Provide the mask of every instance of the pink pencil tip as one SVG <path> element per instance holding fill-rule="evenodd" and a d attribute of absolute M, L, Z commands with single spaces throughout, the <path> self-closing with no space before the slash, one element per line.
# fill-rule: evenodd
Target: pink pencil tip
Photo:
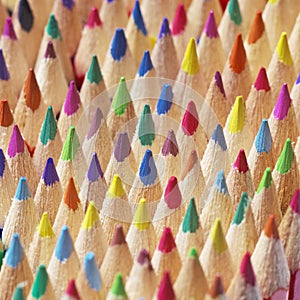
<path fill-rule="evenodd" d="M 192 101 L 191 100 L 188 104 L 188 105 L 182 120 L 182 128 L 185 134 L 188 135 L 193 135 L 197 129 L 199 123 L 198 119 L 198 115 L 196 107 L 194 102 Z"/>
<path fill-rule="evenodd" d="M 79 93 L 76 87 L 75 81 L 71 81 L 69 88 L 64 105 L 64 111 L 66 114 L 66 115 L 70 116 L 76 113 L 80 106 L 81 106 L 81 102 Z"/>
<path fill-rule="evenodd" d="M 167 300 L 165 299 L 171 300 L 175 300 L 175 292 L 174 292 L 171 280 L 170 275 L 168 271 L 165 271 L 159 286 L 157 297 L 158 300 Z"/>
<path fill-rule="evenodd" d="M 99 16 L 99 13 L 97 8 L 93 7 L 90 12 L 89 17 L 87 21 L 86 26 L 90 27 L 88 28 L 93 28 L 97 26 L 102 26 L 102 24 L 101 20 Z"/>
<path fill-rule="evenodd" d="M 219 36 L 215 19 L 213 10 L 212 12 L 211 10 L 210 12 L 207 19 L 204 31 L 208 37 L 212 39 L 213 38 L 217 38 Z"/>
<path fill-rule="evenodd" d="M 9 37 L 12 40 L 17 40 L 17 37 L 14 30 L 12 19 L 9 16 L 6 20 L 6 21 L 2 35 L 5 36 Z"/>
<path fill-rule="evenodd" d="M 275 118 L 279 120 L 283 120 L 288 114 L 289 109 L 291 104 L 291 100 L 287 84 L 285 83 L 284 83 L 281 90 L 273 112 Z"/>
<path fill-rule="evenodd" d="M 256 80 L 254 84 L 255 89 L 259 91 L 262 90 L 266 91 L 266 92 L 270 91 L 270 87 L 269 82 L 266 71 L 267 70 L 263 67 L 261 67 L 257 76 Z"/>
<path fill-rule="evenodd" d="M 177 8 L 174 19 L 172 25 L 172 35 L 177 35 L 182 33 L 183 32 L 184 32 L 187 22 L 187 17 L 185 8 L 183 3 L 180 3 Z"/>
<path fill-rule="evenodd" d="M 182 200 L 182 196 L 179 188 L 177 179 L 175 176 L 171 176 L 169 180 L 166 187 L 164 194 L 164 200 L 167 205 L 169 209 L 174 209 L 178 208 L 181 204 Z"/>
<path fill-rule="evenodd" d="M 158 246 L 158 250 L 161 252 L 165 253 L 169 253 L 174 249 L 176 248 L 176 244 L 174 238 L 172 234 L 171 228 L 167 227 L 165 227 Z"/>
<path fill-rule="evenodd" d="M 73 298 L 77 300 L 80 300 L 81 299 L 79 295 L 78 291 L 76 287 L 75 280 L 73 279 L 71 279 L 65 292 L 65 295 L 71 296 Z"/>
<path fill-rule="evenodd" d="M 256 282 L 255 274 L 254 273 L 249 252 L 246 252 L 246 253 L 243 258 L 240 267 L 240 273 L 244 278 L 247 284 L 250 284 L 251 286 L 255 286 Z"/>
<path fill-rule="evenodd" d="M 14 125 L 13 131 L 11 136 L 7 152 L 10 157 L 15 157 L 16 154 L 20 153 L 24 153 L 24 146 L 25 144 L 23 138 L 17 125 Z"/>
<path fill-rule="evenodd" d="M 233 165 L 233 167 L 239 171 L 241 173 L 245 173 L 250 170 L 249 169 L 246 156 L 243 148 L 239 152 L 237 157 Z"/>
<path fill-rule="evenodd" d="M 291 201 L 290 205 L 294 212 L 298 214 L 300 214 L 300 190 L 298 189 L 297 189 L 294 194 Z"/>

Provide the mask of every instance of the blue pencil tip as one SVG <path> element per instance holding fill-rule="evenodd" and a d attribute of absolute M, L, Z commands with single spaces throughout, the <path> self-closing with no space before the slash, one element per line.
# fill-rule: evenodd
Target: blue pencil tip
<path fill-rule="evenodd" d="M 18 18 L 22 29 L 27 32 L 30 32 L 33 26 L 34 22 L 34 16 L 30 6 L 27 0 L 22 0 L 19 2 L 18 13 Z"/>
<path fill-rule="evenodd" d="M 140 77 L 142 77 L 151 70 L 153 69 L 153 65 L 151 60 L 150 53 L 149 51 L 145 51 L 139 68 L 138 73 Z"/>
<path fill-rule="evenodd" d="M 170 35 L 171 34 L 169 26 L 169 22 L 167 18 L 164 18 L 162 23 L 158 38 L 160 39 L 167 35 Z"/>
<path fill-rule="evenodd" d="M 103 175 L 103 172 L 101 168 L 100 163 L 98 159 L 97 153 L 95 152 L 92 157 L 88 171 L 87 176 L 89 180 L 89 181 L 93 182 L 97 181 L 101 176 L 102 179 Z"/>
<path fill-rule="evenodd" d="M 21 177 L 19 181 L 15 195 L 15 199 L 22 201 L 26 200 L 31 196 L 27 182 L 25 177 Z"/>
<path fill-rule="evenodd" d="M 23 258 L 23 248 L 20 242 L 19 235 L 20 234 L 14 233 L 10 244 L 5 257 L 5 261 L 6 265 L 12 267 L 12 268 L 16 268 L 19 265 Z"/>
<path fill-rule="evenodd" d="M 255 139 L 255 146 L 258 153 L 269 152 L 271 151 L 272 145 L 272 137 L 270 131 L 270 130 L 267 119 L 263 119 L 263 120 L 260 126 L 259 130 Z"/>
<path fill-rule="evenodd" d="M 5 81 L 9 80 L 10 76 L 10 75 L 7 68 L 4 56 L 3 57 L 3 52 L 1 48 L 0 50 L 0 80 L 5 80 Z"/>
<path fill-rule="evenodd" d="M 94 290 L 98 291 L 101 289 L 102 285 L 102 283 L 100 275 L 96 262 L 94 253 L 90 252 L 88 252 L 85 257 L 84 262 L 84 266 L 87 280 L 89 284 L 90 288 L 91 288 Z"/>
<path fill-rule="evenodd" d="M 72 10 L 75 5 L 75 1 L 73 0 L 62 0 L 64 7 L 65 7 L 70 10 Z"/>
<path fill-rule="evenodd" d="M 42 178 L 43 178 L 45 183 L 47 186 L 51 186 L 55 184 L 57 182 L 59 182 L 59 178 L 57 173 L 53 159 L 50 156 L 47 161 L 44 170 L 43 175 L 42 173 Z"/>
<path fill-rule="evenodd" d="M 120 28 L 118 28 L 117 30 L 116 28 L 115 34 L 113 38 L 110 51 L 112 56 L 115 61 L 119 61 L 126 55 L 127 45 L 127 41 L 124 32 L 124 30 Z"/>
<path fill-rule="evenodd" d="M 222 169 L 217 175 L 216 179 L 215 184 L 219 192 L 224 194 L 228 194 L 228 190 L 225 178 L 224 172 Z"/>
<path fill-rule="evenodd" d="M 300 74 L 299 72 L 298 77 L 296 81 L 297 86 L 300 82 Z"/>
<path fill-rule="evenodd" d="M 167 113 L 170 109 L 171 108 L 174 94 L 173 95 L 172 86 L 169 84 L 164 84 L 161 91 L 157 104 L 157 107 L 156 107 L 158 115 L 162 115 Z"/>
<path fill-rule="evenodd" d="M 6 159 L 4 154 L 2 148 L 0 148 L 0 177 L 3 177 L 5 169 Z"/>
<path fill-rule="evenodd" d="M 59 237 L 56 246 L 55 251 L 55 255 L 58 260 L 63 263 L 67 260 L 69 259 L 73 250 L 73 242 L 71 237 L 67 226 L 63 226 Z"/>
<path fill-rule="evenodd" d="M 133 9 L 132 14 L 134 21 L 139 31 L 141 31 L 145 37 L 147 34 L 147 32 L 142 15 L 140 8 L 139 2 L 140 1 L 136 0 L 135 5 Z"/>
<path fill-rule="evenodd" d="M 212 137 L 212 140 L 221 147 L 222 150 L 225 151 L 227 150 L 227 146 L 226 141 L 224 135 L 222 126 L 219 123 L 214 130 Z"/>
<path fill-rule="evenodd" d="M 148 186 L 154 183 L 157 177 L 157 171 L 156 167 L 151 150 L 146 150 L 146 151 L 141 164 L 140 166 L 139 175 L 140 179 L 144 185 Z"/>

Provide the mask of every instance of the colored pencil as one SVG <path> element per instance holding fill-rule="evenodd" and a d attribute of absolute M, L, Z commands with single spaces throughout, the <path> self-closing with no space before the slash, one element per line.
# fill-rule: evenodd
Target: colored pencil
<path fill-rule="evenodd" d="M 98 11 L 102 4 L 102 0 L 80 0 L 78 1 L 77 2 L 77 7 L 80 19 L 81 19 L 82 24 L 84 24 L 88 23 L 89 16 L 91 9 L 96 8 Z"/>
<path fill-rule="evenodd" d="M 253 24 L 253 20 L 254 20 L 258 11 L 262 11 L 264 9 L 266 1 L 255 0 L 251 3 L 250 3 L 246 0 L 240 0 L 239 3 L 241 15 L 243 16 L 243 23 L 246 29 L 247 29 Z"/>
<path fill-rule="evenodd" d="M 0 100 L 0 143 L 2 148 L 4 152 L 7 152 L 7 150 L 12 133 L 14 124 L 14 120 L 13 115 L 10 109 L 10 107 L 8 101 L 4 99 L 5 100 Z"/>
<path fill-rule="evenodd" d="M 115 276 L 114 280 L 111 286 L 111 288 L 107 296 L 106 300 L 124 300 L 128 299 L 127 293 L 126 293 L 122 275 L 119 271 Z"/>
<path fill-rule="evenodd" d="M 26 285 L 26 283 L 22 282 L 24 283 L 19 283 L 16 287 L 14 291 L 13 298 L 11 299 L 16 300 L 25 300 L 24 292 L 24 288 Z"/>
<path fill-rule="evenodd" d="M 83 261 L 84 263 L 85 255 L 89 252 L 93 252 L 97 266 L 100 268 L 102 262 L 107 248 L 107 243 L 105 234 L 102 228 L 98 212 L 94 202 L 90 202 L 87 208 L 85 216 L 80 228 L 75 244 L 75 248 L 79 259 L 82 265 Z"/>
<path fill-rule="evenodd" d="M 152 299 L 154 293 L 157 285 L 156 275 L 152 267 L 150 256 L 148 251 L 144 249 L 141 249 L 138 255 L 134 261 L 133 265 L 125 286 L 129 299 L 141 299 L 141 297 L 144 299 Z"/>
<path fill-rule="evenodd" d="M 50 279 L 52 283 L 55 288 L 55 294 L 56 298 L 60 298 L 63 294 L 69 282 L 76 273 L 79 272 L 80 266 L 79 260 L 75 251 L 72 239 L 67 226 L 63 226 L 60 233 L 56 246 L 51 258 L 47 269 Z"/>
<path fill-rule="evenodd" d="M 279 225 L 282 217 L 281 209 L 278 201 L 276 189 L 275 184 L 273 180 L 270 167 L 265 169 L 265 170 L 251 204 L 252 209 L 257 233 L 259 237 L 265 225 L 270 214 L 274 215 L 276 221 Z"/>
<path fill-rule="evenodd" d="M 214 280 L 209 291 L 206 295 L 205 300 L 226 300 L 227 298 L 225 293 L 223 284 L 222 279 L 219 273 L 218 272 L 215 276 Z"/>
<path fill-rule="evenodd" d="M 155 300 L 160 300 L 167 299 L 174 300 L 178 299 L 175 294 L 175 292 L 173 288 L 171 279 L 170 274 L 171 273 L 167 270 L 165 270 L 163 275 L 161 279 L 158 287 L 154 297 L 152 298 Z"/>
<path fill-rule="evenodd" d="M 64 293 L 61 298 L 61 300 L 81 300 L 81 297 L 79 296 L 75 281 L 74 279 L 71 279 L 69 282 L 67 287 Z"/>
<path fill-rule="evenodd" d="M 32 241 L 29 248 L 29 253 L 32 254 L 28 257 L 29 261 L 29 264 L 34 275 L 38 270 L 41 264 L 48 266 L 55 246 L 56 241 L 56 237 L 52 229 L 51 223 L 47 212 L 44 212 L 41 218 L 38 226 L 33 236 Z"/>
<path fill-rule="evenodd" d="M 257 282 L 263 299 L 274 298 L 278 297 L 284 299 L 287 297 L 288 293 L 290 278 L 290 274 L 282 243 L 279 236 L 275 219 L 273 215 L 270 215 L 256 245 L 255 249 L 252 255 L 252 263 L 254 272 L 256 275 Z"/>

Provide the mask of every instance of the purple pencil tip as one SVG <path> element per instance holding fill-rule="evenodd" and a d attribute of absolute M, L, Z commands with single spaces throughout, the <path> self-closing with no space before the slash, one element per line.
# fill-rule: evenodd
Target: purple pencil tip
<path fill-rule="evenodd" d="M 47 46 L 44 56 L 46 58 L 55 59 L 56 57 L 56 55 L 53 44 L 50 40 L 47 45 Z"/>
<path fill-rule="evenodd" d="M 218 70 L 215 74 L 214 78 L 215 78 L 216 85 L 217 85 L 221 93 L 223 94 L 224 98 L 226 98 L 225 90 L 223 84 L 221 73 Z"/>
<path fill-rule="evenodd" d="M 288 114 L 289 109 L 291 104 L 291 100 L 287 84 L 285 83 L 284 83 L 281 90 L 276 103 L 274 110 L 274 117 L 279 120 L 283 120 Z"/>
<path fill-rule="evenodd" d="M 1 48 L 0 50 L 0 80 L 8 81 L 10 77 L 10 75 L 7 68 L 4 56 L 3 57 L 3 52 Z"/>
<path fill-rule="evenodd" d="M 76 113 L 81 105 L 81 102 L 79 93 L 76 87 L 76 85 L 74 81 L 71 81 L 67 95 L 65 100 L 64 107 L 64 111 L 68 117 Z"/>
<path fill-rule="evenodd" d="M 57 173 L 56 170 L 54 162 L 52 158 L 48 158 L 44 171 L 42 175 L 43 180 L 44 178 L 44 184 L 45 182 L 46 186 L 51 186 L 55 184 L 57 182 L 59 182 L 59 178 Z"/>
<path fill-rule="evenodd" d="M 208 37 L 212 39 L 213 38 L 217 38 L 219 36 L 215 19 L 213 10 L 212 12 L 211 10 L 210 12 L 207 19 L 204 31 Z"/>
<path fill-rule="evenodd" d="M 125 132 L 119 134 L 114 151 L 114 154 L 115 158 L 118 162 L 122 162 L 130 155 L 131 149 L 130 140 L 129 142 L 128 134 Z"/>
<path fill-rule="evenodd" d="M 10 140 L 7 152 L 8 154 L 11 158 L 15 157 L 16 154 L 20 153 L 24 153 L 24 143 L 25 145 L 23 138 L 17 125 L 15 125 L 13 129 L 13 131 Z"/>
<path fill-rule="evenodd" d="M 89 180 L 89 181 L 94 182 L 98 180 L 98 179 L 103 177 L 103 172 L 101 168 L 100 163 L 97 156 L 96 152 L 95 152 L 92 157 L 88 171 L 87 176 Z"/>
<path fill-rule="evenodd" d="M 175 134 L 173 130 L 169 130 L 168 135 L 162 147 L 162 149 L 161 151 L 163 156 L 168 156 L 166 155 L 170 154 L 175 157 L 177 156 L 178 152 L 178 146 Z"/>
<path fill-rule="evenodd" d="M 6 20 L 6 21 L 2 35 L 7 37 L 11 39 L 12 40 L 17 40 L 17 37 L 14 30 L 12 19 L 9 16 Z"/>
<path fill-rule="evenodd" d="M 89 130 L 87 135 L 87 139 L 89 139 L 94 136 L 100 127 L 101 126 L 101 122 L 103 118 L 103 115 L 101 110 L 98 106 L 94 114 Z"/>

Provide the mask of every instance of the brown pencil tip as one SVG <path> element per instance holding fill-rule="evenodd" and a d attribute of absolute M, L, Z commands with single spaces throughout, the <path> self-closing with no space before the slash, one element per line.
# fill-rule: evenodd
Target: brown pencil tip
<path fill-rule="evenodd" d="M 75 211 L 78 209 L 80 201 L 74 182 L 73 178 L 71 177 L 68 182 L 63 198 L 65 203 L 68 207 L 74 211 Z"/>
<path fill-rule="evenodd" d="M 41 101 L 41 95 L 34 71 L 32 68 L 30 68 L 27 75 L 24 85 L 23 91 L 24 93 L 24 97 L 26 102 L 26 106 L 30 108 L 33 112 L 39 108 Z"/>
<path fill-rule="evenodd" d="M 243 44 L 242 35 L 240 34 L 238 34 L 235 39 L 235 41 L 231 50 L 229 61 L 230 67 L 232 71 L 239 74 L 240 73 L 245 69 L 246 59 L 246 52 Z"/>
<path fill-rule="evenodd" d="M 0 126 L 5 127 L 9 127 L 13 122 L 13 116 L 12 114 L 7 100 L 1 100 L 0 103 Z"/>
<path fill-rule="evenodd" d="M 198 157 L 197 152 L 196 150 L 192 150 L 189 156 L 189 158 L 187 162 L 186 169 L 185 167 L 183 174 L 182 172 L 181 180 L 183 180 L 191 170 L 192 170 L 194 166 L 198 161 Z"/>
<path fill-rule="evenodd" d="M 126 243 L 125 237 L 124 233 L 123 228 L 121 225 L 117 225 L 115 230 L 114 235 L 111 242 L 110 246 L 121 245 Z"/>
<path fill-rule="evenodd" d="M 264 23 L 262 17 L 262 13 L 260 10 L 256 15 L 253 21 L 249 32 L 248 39 L 248 44 L 254 44 L 262 35 L 265 29 Z"/>
<path fill-rule="evenodd" d="M 264 232 L 266 236 L 270 238 L 279 239 L 279 235 L 274 215 L 270 215 L 268 219 L 264 228 Z"/>
<path fill-rule="evenodd" d="M 218 273 L 215 277 L 215 278 L 209 293 L 210 294 L 212 298 L 216 298 L 224 294 L 224 289 L 221 277 Z"/>

